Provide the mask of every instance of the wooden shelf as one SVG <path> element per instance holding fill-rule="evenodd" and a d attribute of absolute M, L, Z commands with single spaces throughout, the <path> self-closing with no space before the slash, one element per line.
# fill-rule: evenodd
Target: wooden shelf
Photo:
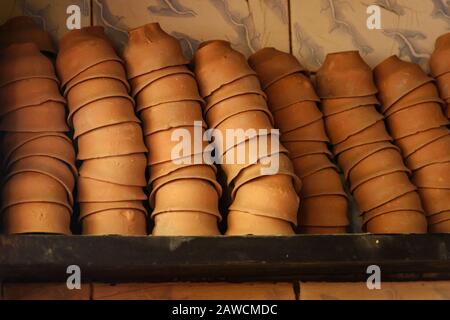
<path fill-rule="evenodd" d="M 321 236 L 299 235 L 287 237 L 130 237 L 108 236 L 104 237 L 82 236 L 58 236 L 40 235 L 0 236 L 0 281 L 65 281 L 67 266 L 73 264 L 80 266 L 82 274 L 82 281 L 123 282 L 144 281 L 258 281 L 271 280 L 360 281 L 367 278 L 366 267 L 373 264 L 380 266 L 383 280 L 426 280 L 450 279 L 450 234 L 395 235 L 347 234 L 343 235 Z"/>

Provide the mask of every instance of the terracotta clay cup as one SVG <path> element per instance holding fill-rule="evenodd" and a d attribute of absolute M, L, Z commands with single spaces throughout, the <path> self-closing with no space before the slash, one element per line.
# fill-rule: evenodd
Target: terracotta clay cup
<path fill-rule="evenodd" d="M 64 186 L 58 181 L 46 174 L 35 172 L 20 172 L 9 177 L 4 183 L 2 191 L 2 201 L 1 210 L 17 204 L 32 202 L 46 202 L 59 204 L 66 207 L 72 213 L 72 207 L 69 200 L 68 194 Z"/>
<path fill-rule="evenodd" d="M 206 105 L 204 109 L 205 113 L 216 104 L 222 101 L 230 98 L 235 96 L 247 94 L 257 94 L 261 96 L 266 100 L 266 95 L 261 89 L 258 77 L 255 75 L 250 75 L 238 79 L 228 84 L 224 85 L 214 92 L 209 96 L 205 98 L 206 102 Z"/>
<path fill-rule="evenodd" d="M 283 134 L 280 139 L 283 143 L 287 142 L 302 141 L 312 141 L 329 142 L 329 139 L 326 133 L 325 129 L 324 120 L 320 119 L 310 124 L 296 129 Z"/>
<path fill-rule="evenodd" d="M 221 101 L 214 105 L 205 112 L 205 116 L 206 120 L 210 127 L 215 128 L 225 120 L 231 117 L 243 112 L 254 111 L 260 111 L 265 112 L 270 119 L 272 124 L 274 123 L 272 114 L 269 110 L 266 103 L 264 97 L 258 94 L 251 93 L 249 94 L 244 94 L 235 96 Z"/>
<path fill-rule="evenodd" d="M 98 180 L 123 185 L 146 187 L 145 172 L 147 164 L 147 159 L 145 153 L 137 153 L 128 155 L 93 159 L 83 161 L 79 172 L 81 176 Z"/>
<path fill-rule="evenodd" d="M 410 172 L 403 162 L 402 156 L 398 150 L 391 148 L 386 148 L 379 151 L 368 156 L 358 163 L 349 171 L 350 191 L 352 192 L 359 186 L 365 182 L 377 177 L 396 172 L 402 171 L 410 174 Z"/>
<path fill-rule="evenodd" d="M 374 106 L 361 106 L 353 109 L 329 116 L 324 119 L 328 134 L 332 143 L 336 145 L 344 141 L 352 136 L 365 130 L 384 118 L 383 117 Z"/>
<path fill-rule="evenodd" d="M 44 78 L 59 81 L 56 76 L 52 62 L 45 55 L 41 54 L 36 44 L 32 43 L 23 43 L 21 44 L 13 44 L 4 49 L 0 50 L 0 87 L 13 82 L 33 78 Z"/>
<path fill-rule="evenodd" d="M 194 55 L 195 73 L 198 79 L 200 92 L 203 97 L 207 97 L 222 86 L 241 78 L 256 73 L 249 66 L 244 56 L 239 52 L 232 49 L 229 42 L 221 40 L 213 40 L 211 41 L 203 42 L 198 48 Z"/>
<path fill-rule="evenodd" d="M 408 157 L 414 152 L 418 150 L 428 144 L 450 134 L 450 131 L 445 127 L 439 127 L 420 132 L 400 139 L 396 140 L 396 145 L 398 145 L 402 151 L 404 158 Z"/>
<path fill-rule="evenodd" d="M 99 26 L 91 26 L 78 29 L 72 30 L 64 35 L 59 42 L 59 53 L 56 60 L 56 67 L 62 88 L 70 81 L 78 75 L 92 67 L 100 63 L 107 61 L 116 61 L 121 62 L 107 36 L 105 35 L 103 27 Z"/>
<path fill-rule="evenodd" d="M 140 91 L 136 98 L 137 111 L 141 111 L 148 108 L 164 103 L 188 100 L 202 102 L 203 101 L 198 92 L 197 83 L 194 77 L 189 74 L 173 74 L 154 81 Z"/>
<path fill-rule="evenodd" d="M 114 235 L 137 236 L 142 236 L 147 234 L 146 230 L 147 226 L 146 221 L 147 217 L 141 210 L 129 209 L 111 209 L 88 215 L 82 219 L 82 235 Z"/>
<path fill-rule="evenodd" d="M 333 146 L 333 152 L 336 156 L 340 154 L 345 151 L 355 147 L 378 142 L 388 142 L 393 140 L 387 131 L 383 120 L 380 120 L 371 126 L 362 131 L 351 136 L 345 140 L 340 143 Z"/>
<path fill-rule="evenodd" d="M 24 107 L 40 105 L 41 104 L 48 101 L 53 101 L 62 103 L 66 102 L 59 93 L 58 83 L 51 79 L 39 78 L 31 78 L 29 79 L 21 80 L 11 83 L 0 88 L 0 103 L 2 107 L 0 111 L 0 116 L 1 116 Z"/>
<path fill-rule="evenodd" d="M 326 154 L 310 154 L 312 155 L 307 155 L 293 159 L 292 161 L 294 168 L 295 173 L 302 179 L 314 173 L 327 168 L 336 168 L 336 165 L 334 165 Z"/>
<path fill-rule="evenodd" d="M 441 163 L 450 161 L 450 136 L 447 135 L 432 142 L 428 144 L 416 151 L 411 154 L 405 161 L 407 166 L 412 170 L 417 170 L 428 165 L 436 163 Z"/>
<path fill-rule="evenodd" d="M 449 233 L 450 231 L 450 220 L 446 220 L 436 224 L 429 225 L 429 232 L 434 233 Z"/>
<path fill-rule="evenodd" d="M 443 74 L 450 71 L 450 65 L 448 61 L 448 55 L 450 51 L 450 33 L 446 33 L 437 38 L 435 44 L 435 49 L 431 56 L 429 61 L 430 65 L 431 72 L 434 77 L 438 77 Z"/>
<path fill-rule="evenodd" d="M 363 106 L 372 105 L 380 105 L 375 95 L 368 95 L 370 96 L 357 97 L 339 98 L 321 99 L 321 110 L 324 116 L 329 116 L 350 110 L 356 108 Z"/>
<path fill-rule="evenodd" d="M 227 218 L 227 230 L 225 234 L 229 236 L 256 235 L 294 235 L 295 233 L 290 222 L 284 220 L 261 215 L 252 214 L 247 212 L 232 210 L 234 211 L 229 211 Z"/>
<path fill-rule="evenodd" d="M 416 187 L 409 181 L 407 173 L 402 171 L 398 171 L 371 179 L 363 183 L 354 190 L 353 195 L 361 212 L 366 212 L 378 207 L 400 196 L 412 191 L 416 190 Z"/>
<path fill-rule="evenodd" d="M 128 82 L 126 77 L 126 73 L 123 65 L 120 61 L 114 60 L 110 60 L 108 61 L 101 62 L 87 69 L 79 74 L 70 81 L 64 86 L 64 96 L 68 96 L 67 95 L 71 88 L 82 82 L 98 78 L 102 78 L 118 80 L 122 82 L 126 86 L 128 91 L 130 90 L 130 86 Z"/>
<path fill-rule="evenodd" d="M 279 128 L 282 133 L 288 132 L 296 129 L 310 124 L 322 118 L 322 114 L 316 105 L 315 101 L 303 101 L 291 105 L 287 107 L 277 111 L 273 113 L 275 119 L 276 127 Z"/>
<path fill-rule="evenodd" d="M 77 110 L 72 116 L 72 120 L 74 131 L 73 139 L 79 136 L 96 129 L 118 124 L 129 122 L 140 123 L 140 120 L 136 117 L 133 104 L 128 99 L 120 97 L 110 97 L 90 103 Z"/>
<path fill-rule="evenodd" d="M 326 154 L 330 157 L 332 157 L 332 153 L 330 152 L 326 143 L 319 141 L 294 141 L 292 142 L 283 142 L 283 144 L 289 152 L 289 157 L 292 159 L 303 156 L 313 154 L 322 154 L 320 153 Z"/>
<path fill-rule="evenodd" d="M 153 71 L 133 78 L 129 80 L 132 90 L 131 92 L 133 97 L 134 97 L 143 89 L 154 82 L 164 77 L 176 74 L 188 74 L 194 77 L 194 73 L 189 70 L 186 65 L 181 65 L 177 66 L 173 66 Z"/>
<path fill-rule="evenodd" d="M 431 82 L 433 79 L 427 76 L 423 70 L 418 65 L 401 60 L 395 55 L 393 55 L 377 65 L 374 69 L 374 79 L 379 91 L 378 97 L 381 103 L 381 109 L 383 113 L 401 98 L 415 89 L 420 87 L 426 83 Z"/>
<path fill-rule="evenodd" d="M 141 187 L 133 186 L 128 186 L 111 183 L 97 180 L 80 176 L 78 180 L 78 202 L 106 202 L 129 201 L 146 200 L 147 198 Z"/>
<path fill-rule="evenodd" d="M 376 94 L 377 90 L 372 78 L 372 72 L 370 68 L 361 57 L 358 51 L 348 51 L 344 52 L 331 53 L 327 55 L 324 62 L 316 73 L 317 91 L 320 98 L 342 98 L 366 96 Z"/>
<path fill-rule="evenodd" d="M 174 37 L 165 32 L 158 23 L 150 23 L 128 31 L 128 43 L 124 50 L 123 55 L 126 62 L 127 71 L 129 79 L 149 73 L 154 71 L 173 66 L 185 65 L 189 63 L 183 54 L 182 48 L 179 41 Z"/>
<path fill-rule="evenodd" d="M 335 168 L 327 168 L 322 170 L 318 171 L 313 174 L 307 176 L 302 179 L 302 188 L 301 193 L 302 199 L 315 196 L 330 195 L 340 195 L 346 197 L 346 194 L 343 188 L 342 182 L 339 174 Z"/>
<path fill-rule="evenodd" d="M 322 195 L 320 196 L 315 196 L 302 199 L 302 202 L 298 219 L 298 224 L 301 226 L 312 226 L 335 227 L 344 227 L 349 225 L 349 222 L 347 214 L 348 208 L 348 201 L 346 196 L 338 195 Z"/>
<path fill-rule="evenodd" d="M 448 72 L 443 74 L 437 78 L 436 79 L 438 88 L 439 88 L 440 97 L 443 99 L 449 99 L 450 97 L 450 71 Z"/>
<path fill-rule="evenodd" d="M 78 137 L 78 152 L 77 157 L 79 160 L 83 160 L 106 157 L 125 155 L 136 153 L 145 153 L 147 150 L 143 140 L 141 127 L 138 123 L 132 122 L 127 122 L 108 126 L 92 130 Z"/>
<path fill-rule="evenodd" d="M 429 227 L 432 225 L 442 223 L 446 221 L 450 220 L 450 211 L 446 211 L 430 216 L 427 217 Z"/>
<path fill-rule="evenodd" d="M 427 233 L 427 221 L 425 217 L 422 212 L 416 211 L 396 211 L 377 216 L 368 221 L 367 222 L 364 227 L 369 233 L 388 234 L 402 234 L 423 233 Z"/>
<path fill-rule="evenodd" d="M 415 171 L 411 181 L 418 187 L 421 188 L 435 188 L 450 189 L 450 162 L 446 162 L 442 163 L 437 163 L 426 166 L 420 169 Z"/>
<path fill-rule="evenodd" d="M 243 185 L 237 190 L 235 198 L 229 209 L 231 211 L 243 211 L 253 214 L 276 218 L 290 222 L 297 225 L 297 212 L 300 201 L 296 193 L 291 176 L 278 174 L 278 175 L 264 176 L 253 180 Z"/>
<path fill-rule="evenodd" d="M 106 210 L 115 209 L 130 209 L 139 210 L 146 214 L 148 213 L 146 209 L 141 201 L 118 201 L 116 202 L 83 202 L 79 203 L 79 208 L 80 212 L 79 216 L 79 220 L 91 214 L 101 212 Z"/>
<path fill-rule="evenodd" d="M 65 120 L 65 105 L 59 102 L 49 101 L 39 105 L 21 108 L 3 115 L 0 119 L 0 131 L 17 132 L 44 132 L 48 131 L 63 132 L 70 131 Z"/>
<path fill-rule="evenodd" d="M 219 220 L 221 217 L 218 207 L 219 196 L 214 185 L 208 181 L 201 179 L 179 179 L 168 182 L 165 184 L 160 186 L 154 196 L 154 209 L 152 213 L 152 217 L 161 213 L 179 211 L 192 211 L 201 212 L 216 216 Z"/>
<path fill-rule="evenodd" d="M 347 233 L 347 227 L 327 227 L 307 226 L 300 226 L 298 229 L 300 234 L 338 234 Z"/>
<path fill-rule="evenodd" d="M 427 215 L 428 216 L 436 214 L 450 209 L 450 189 L 422 188 L 419 188 L 418 191 L 422 200 L 423 206 Z"/>
<path fill-rule="evenodd" d="M 152 233 L 153 236 L 215 236 L 220 235 L 217 224 L 218 221 L 216 216 L 211 214 L 193 211 L 176 211 L 172 212 L 166 212 L 155 215 L 153 219 L 155 224 Z"/>
<path fill-rule="evenodd" d="M 3 229 L 6 234 L 25 234 L 38 233 L 60 234 L 71 235 L 70 224 L 71 215 L 68 209 L 64 206 L 55 203 L 37 202 L 28 202 L 8 207 L 2 214 L 3 218 Z"/>
<path fill-rule="evenodd" d="M 200 121 L 205 129 L 207 125 L 203 122 L 201 104 L 196 101 L 179 101 L 177 102 L 173 102 L 165 103 L 145 109 L 141 112 L 140 117 L 143 122 L 143 127 L 144 135 L 149 135 L 154 133 L 179 127 L 194 126 L 196 121 Z"/>
<path fill-rule="evenodd" d="M 0 47 L 7 47 L 14 43 L 32 43 L 36 44 L 40 51 L 50 55 L 55 55 L 57 51 L 56 50 L 49 33 L 44 30 L 35 22 L 33 18 L 26 16 L 16 16 L 5 22 L 0 28 Z"/>
<path fill-rule="evenodd" d="M 266 47 L 251 55 L 248 60 L 249 64 L 257 73 L 262 85 L 263 89 L 265 89 L 278 80 L 294 73 L 301 72 L 308 72 L 298 61 L 293 55 L 278 50 L 272 47 Z"/>
<path fill-rule="evenodd" d="M 399 139 L 427 130 L 447 125 L 449 122 L 442 112 L 441 106 L 438 103 L 431 102 L 425 103 L 414 105 L 396 112 L 386 118 L 391 134 L 394 139 Z"/>
<path fill-rule="evenodd" d="M 283 78 L 279 80 L 266 89 L 265 92 L 268 98 L 268 104 L 271 111 L 276 111 L 302 101 L 319 101 L 311 82 L 308 77 L 300 73 L 296 73 Z"/>

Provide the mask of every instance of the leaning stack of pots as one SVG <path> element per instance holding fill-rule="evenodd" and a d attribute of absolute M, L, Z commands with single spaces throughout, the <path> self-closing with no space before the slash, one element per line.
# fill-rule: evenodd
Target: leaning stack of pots
<path fill-rule="evenodd" d="M 439 37 L 438 37 L 435 43 L 435 49 L 430 59 L 430 66 L 431 72 L 437 83 L 438 89 L 439 89 L 440 97 L 445 100 L 445 112 L 446 116 L 450 119 L 450 54 L 450 33 L 447 33 Z"/>
<path fill-rule="evenodd" d="M 273 118 L 267 106 L 266 98 L 255 73 L 249 66 L 244 56 L 231 48 L 230 43 L 219 40 L 202 43 L 194 54 L 195 71 L 199 84 L 201 96 L 205 99 L 204 114 L 209 127 L 214 129 L 215 159 L 219 162 L 226 177 L 230 202 L 227 220 L 228 226 L 226 235 L 242 235 L 246 234 L 265 235 L 288 234 L 294 233 L 292 226 L 297 224 L 297 212 L 300 200 L 295 191 L 300 189 L 300 181 L 293 172 L 292 164 L 287 155 L 287 151 L 279 142 L 279 133 L 273 130 Z"/>
<path fill-rule="evenodd" d="M 67 99 L 69 110 L 68 121 L 74 129 L 74 137 L 77 141 L 78 148 L 77 159 L 82 161 L 79 172 L 78 187 L 78 198 L 83 234 L 97 235 L 108 234 L 131 235 L 146 235 L 146 210 L 141 201 L 148 199 L 142 187 L 145 187 L 146 151 L 139 119 L 135 116 L 133 99 L 128 95 L 129 88 L 124 67 L 105 35 L 102 27 L 87 27 L 79 30 L 74 30 L 65 35 L 60 42 L 60 50 L 57 60 L 57 68 L 63 92 Z"/>
<path fill-rule="evenodd" d="M 202 100 L 198 92 L 197 83 L 193 74 L 187 67 L 188 60 L 184 57 L 179 41 L 162 30 L 159 24 L 151 23 L 130 31 L 128 44 L 124 51 L 127 68 L 127 75 L 132 87 L 132 93 L 136 101 L 136 107 L 143 122 L 145 141 L 149 151 L 148 162 L 150 169 L 149 188 L 151 192 L 148 202 L 153 209 L 152 216 L 154 222 L 153 235 L 173 235 L 196 236 L 219 235 L 218 222 L 221 218 L 218 205 L 222 190 L 216 179 L 216 168 L 213 163 L 204 159 L 204 150 L 206 146 L 203 140 L 205 125 L 202 116 Z"/>
<path fill-rule="evenodd" d="M 391 143 L 392 139 L 386 130 L 382 116 L 377 110 L 375 106 L 378 102 L 376 98 L 377 89 L 374 83 L 371 69 L 363 60 L 357 51 L 328 54 L 316 77 L 318 93 L 322 100 L 322 110 L 325 116 L 326 128 L 333 146 L 333 150 L 348 182 L 350 189 L 363 217 L 363 229 L 373 233 L 423 233 L 427 231 L 427 223 L 416 187 L 409 180 L 410 170 L 404 165 L 400 150 Z"/>
<path fill-rule="evenodd" d="M 446 127 L 449 123 L 441 108 L 444 103 L 439 97 L 438 91 L 432 78 L 428 77 L 418 65 L 400 60 L 397 56 L 393 56 L 380 63 L 374 70 L 375 79 L 379 92 L 379 99 L 382 104 L 381 109 L 385 116 L 388 127 L 397 145 L 401 150 L 406 164 L 413 173 L 412 181 L 418 188 L 427 217 L 430 232 L 450 232 L 450 130 Z"/>
<path fill-rule="evenodd" d="M 52 62 L 42 54 L 34 43 L 11 44 L 0 52 L 0 130 L 2 134 L 1 141 L 2 189 L 1 210 L 4 232 L 8 234 L 25 233 L 71 234 L 70 225 L 73 202 L 72 194 L 77 173 L 75 165 L 75 152 L 71 141 L 66 134 L 69 130 L 66 124 L 65 101 L 59 91 L 59 84 Z"/>
<path fill-rule="evenodd" d="M 303 186 L 301 190 L 302 205 L 300 206 L 299 219 L 300 233 L 321 233 L 325 234 L 340 233 L 345 233 L 349 222 L 347 214 L 348 208 L 348 201 L 336 165 L 331 161 L 332 155 L 327 146 L 329 140 L 325 131 L 323 116 L 316 104 L 319 100 L 305 70 L 294 56 L 277 50 L 273 48 L 265 48 L 252 55 L 249 59 L 250 65 L 257 73 L 268 99 L 268 105 L 274 117 L 275 125 L 281 131 L 281 142 L 289 151 L 289 157 L 293 163 L 295 174 L 302 179 Z"/>

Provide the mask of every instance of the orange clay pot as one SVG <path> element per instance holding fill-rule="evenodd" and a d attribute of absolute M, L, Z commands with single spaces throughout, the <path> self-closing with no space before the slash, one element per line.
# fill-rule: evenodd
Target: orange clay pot
<path fill-rule="evenodd" d="M 110 202 L 125 201 L 146 200 L 147 198 L 141 187 L 120 185 L 87 178 L 80 176 L 78 180 L 78 202 Z"/>
<path fill-rule="evenodd" d="M 433 225 L 445 222 L 446 221 L 450 220 L 450 211 L 446 211 L 430 216 L 427 217 L 429 228 Z"/>
<path fill-rule="evenodd" d="M 106 210 L 117 209 L 130 209 L 142 211 L 146 216 L 147 212 L 141 201 L 119 201 L 115 202 L 83 202 L 79 203 L 80 212 L 79 219 L 80 220 L 87 216 L 91 214 L 98 213 Z"/>
<path fill-rule="evenodd" d="M 423 188 L 419 188 L 418 191 L 422 200 L 423 206 L 427 215 L 428 216 L 432 215 L 449 210 L 450 210 L 450 190 L 448 189 Z"/>
<path fill-rule="evenodd" d="M 302 102 L 296 103 L 289 106 L 278 111 L 274 112 L 275 123 L 277 128 L 279 128 L 282 133 L 288 132 L 296 129 L 310 124 L 322 118 L 322 114 L 317 107 L 315 102 L 311 101 L 304 101 Z"/>
<path fill-rule="evenodd" d="M 323 169 L 330 168 L 336 168 L 336 166 L 330 161 L 329 157 L 325 154 L 314 154 L 310 155 L 307 155 L 293 159 L 294 172 L 301 178 L 303 179 L 308 176 Z"/>
<path fill-rule="evenodd" d="M 154 218 L 155 225 L 152 232 L 152 236 L 215 236 L 220 235 L 217 224 L 217 217 L 211 214 L 193 211 L 175 211 L 173 212 L 167 212 L 156 215 Z"/>
<path fill-rule="evenodd" d="M 439 93 L 441 98 L 444 99 L 449 99 L 450 97 L 450 71 L 448 72 L 443 74 L 436 78 L 437 84 L 438 89 L 439 87 Z"/>
<path fill-rule="evenodd" d="M 311 226 L 334 227 L 344 227 L 349 225 L 349 222 L 347 214 L 348 208 L 348 201 L 345 196 L 337 195 L 323 195 L 306 198 L 302 200 L 302 204 L 301 204 L 298 222 L 299 226 Z"/>
<path fill-rule="evenodd" d="M 141 210 L 127 209 L 111 209 L 91 214 L 82 219 L 82 235 L 111 235 L 134 236 L 143 236 L 147 234 L 146 227 L 146 215 Z"/>
<path fill-rule="evenodd" d="M 429 232 L 434 233 L 449 233 L 450 231 L 450 221 L 448 220 L 435 224 L 429 226 Z"/>
<path fill-rule="evenodd" d="M 303 156 L 313 154 L 322 154 L 320 153 L 326 154 L 332 158 L 332 153 L 330 152 L 326 143 L 319 141 L 295 141 L 293 142 L 283 142 L 283 144 L 289 152 L 289 157 L 292 159 Z"/>
<path fill-rule="evenodd" d="M 404 158 L 406 158 L 416 151 L 432 142 L 433 142 L 450 134 L 450 131 L 445 127 L 439 127 L 420 132 L 400 139 L 396 140 L 396 145 L 398 145 L 402 151 Z"/>
<path fill-rule="evenodd" d="M 398 234 L 425 233 L 427 232 L 427 222 L 425 216 L 421 212 L 415 211 L 397 211 L 377 216 L 373 218 L 366 223 L 365 228 L 369 233 Z"/>
<path fill-rule="evenodd" d="M 312 141 L 329 142 L 329 139 L 325 131 L 324 120 L 320 119 L 310 124 L 283 134 L 280 139 L 283 143 L 287 142 L 302 141 Z"/>
<path fill-rule="evenodd" d="M 445 73 L 450 71 L 450 65 L 447 58 L 450 50 L 450 33 L 446 33 L 437 38 L 435 42 L 435 49 L 431 56 L 429 61 L 430 65 L 431 72 L 435 78 Z"/>
<path fill-rule="evenodd" d="M 442 163 L 437 163 L 426 166 L 420 169 L 415 171 L 411 181 L 418 187 L 421 188 L 435 188 L 450 189 L 450 162 L 446 162 Z"/>
<path fill-rule="evenodd" d="M 368 95 L 370 96 L 355 97 L 343 98 L 339 98 L 321 99 L 321 111 L 323 112 L 324 116 L 328 116 L 340 113 L 349 110 L 363 106 L 372 105 L 380 105 L 375 95 Z"/>
<path fill-rule="evenodd" d="M 343 188 L 342 182 L 339 174 L 335 168 L 327 168 L 316 172 L 302 179 L 302 184 L 303 186 L 301 192 L 302 199 L 307 199 L 305 198 L 311 197 L 327 195 L 338 195 L 346 197 L 346 194 Z"/>
<path fill-rule="evenodd" d="M 228 213 L 227 222 L 228 227 L 226 233 L 227 236 L 260 235 L 272 236 L 277 235 L 294 235 L 292 224 L 286 221 L 280 219 L 234 210 Z"/>
<path fill-rule="evenodd" d="M 436 163 L 441 163 L 450 161 L 450 152 L 449 154 L 450 146 L 450 136 L 447 135 L 428 144 L 411 154 L 405 161 L 407 166 L 412 170 L 417 170 L 428 165 Z"/>

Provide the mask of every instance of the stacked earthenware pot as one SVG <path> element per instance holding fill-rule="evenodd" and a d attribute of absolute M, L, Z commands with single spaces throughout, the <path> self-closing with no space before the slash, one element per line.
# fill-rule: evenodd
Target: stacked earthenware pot
<path fill-rule="evenodd" d="M 218 205 L 222 190 L 216 179 L 216 169 L 211 161 L 205 161 L 204 150 L 206 144 L 203 140 L 205 125 L 202 116 L 202 100 L 198 92 L 197 83 L 193 74 L 187 67 L 188 60 L 184 57 L 179 41 L 163 31 L 158 23 L 151 23 L 130 31 L 128 44 L 124 51 L 124 56 L 127 66 L 127 73 L 140 117 L 144 128 L 145 141 L 149 151 L 148 162 L 150 168 L 149 189 L 151 189 L 149 204 L 153 208 L 152 217 L 154 221 L 153 235 L 167 235 L 203 236 L 220 234 L 217 226 L 221 216 L 219 212 Z"/>
<path fill-rule="evenodd" d="M 383 117 L 376 109 L 377 100 L 375 96 L 377 92 L 372 76 L 372 71 L 356 51 L 328 54 L 316 77 L 318 93 L 322 100 L 322 110 L 324 114 L 326 128 L 332 144 L 334 152 L 348 182 L 350 189 L 363 217 L 363 229 L 373 233 L 422 233 L 427 231 L 427 224 L 416 188 L 409 179 L 410 170 L 404 165 L 400 150 L 391 143 L 392 138 L 387 132 L 384 124 Z"/>
<path fill-rule="evenodd" d="M 133 99 L 129 95 L 129 86 L 123 64 L 106 37 L 101 27 L 87 27 L 79 30 L 74 30 L 65 35 L 60 42 L 60 50 L 57 60 L 57 69 L 64 94 L 67 98 L 69 110 L 68 121 L 72 126 L 78 147 L 77 159 L 82 161 L 79 171 L 78 188 L 78 199 L 83 230 L 83 234 L 93 234 L 146 235 L 146 210 L 141 201 L 148 199 L 142 187 L 145 187 L 146 151 L 139 119 L 135 115 Z"/>
<path fill-rule="evenodd" d="M 214 40 L 201 44 L 194 57 L 196 75 L 199 82 L 200 92 L 206 103 L 203 110 L 209 127 L 214 128 L 214 139 L 216 146 L 215 157 L 221 164 L 221 168 L 225 174 L 228 187 L 230 202 L 227 220 L 228 226 L 226 234 L 231 235 L 254 234 L 261 235 L 290 234 L 294 233 L 292 226 L 297 224 L 297 212 L 300 200 L 295 191 L 300 189 L 300 182 L 293 172 L 292 164 L 288 158 L 287 151 L 279 142 L 279 132 L 273 130 L 273 118 L 267 106 L 266 98 L 255 73 L 249 66 L 244 56 L 231 48 L 227 41 Z M 246 134 L 239 135 L 239 131 Z"/>
<path fill-rule="evenodd" d="M 435 49 L 430 59 L 430 64 L 431 72 L 436 81 L 439 91 L 441 98 L 445 100 L 445 112 L 446 116 L 450 119 L 450 54 L 450 33 L 446 33 L 438 38 L 435 43 Z"/>
<path fill-rule="evenodd" d="M 301 192 L 302 203 L 300 207 L 299 218 L 300 233 L 344 233 L 349 223 L 347 214 L 348 208 L 348 201 L 336 166 L 331 160 L 333 155 L 328 149 L 327 143 L 329 142 L 324 126 L 323 116 L 316 104 L 319 100 L 310 81 L 307 73 L 294 56 L 277 50 L 273 48 L 265 48 L 250 56 L 249 61 L 250 65 L 257 73 L 268 99 L 268 106 L 274 117 L 275 126 L 280 129 L 282 143 L 289 151 L 289 155 L 294 167 L 295 174 L 301 178 L 303 185 Z"/>
<path fill-rule="evenodd" d="M 413 173 L 412 181 L 418 188 L 427 217 L 430 232 L 450 232 L 450 130 L 445 126 L 449 123 L 441 108 L 445 103 L 440 99 L 437 88 L 432 78 L 428 77 L 418 65 L 400 60 L 397 56 L 393 56 L 380 63 L 374 70 L 375 79 L 379 92 L 379 98 L 382 104 L 381 109 L 385 116 L 388 127 L 397 145 L 401 150 L 406 164 Z"/>
<path fill-rule="evenodd" d="M 66 134 L 68 130 L 65 118 L 65 101 L 59 91 L 59 84 L 52 62 L 42 54 L 34 43 L 12 44 L 0 52 L 0 129 L 2 133 L 1 142 L 2 186 L 1 212 L 5 233 L 40 233 L 71 234 L 70 225 L 73 203 L 72 193 L 77 173 L 75 165 L 75 152 L 71 141 Z"/>

